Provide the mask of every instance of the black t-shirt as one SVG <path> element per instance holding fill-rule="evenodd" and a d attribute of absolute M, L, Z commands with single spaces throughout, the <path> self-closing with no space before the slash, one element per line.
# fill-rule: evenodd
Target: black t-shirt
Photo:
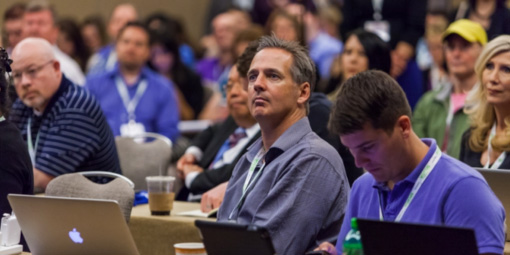
<path fill-rule="evenodd" d="M 11 193 L 24 194 L 33 194 L 33 170 L 27 147 L 23 140 L 19 130 L 11 123 L 7 121 L 1 121 L 0 124 L 0 214 L 13 212 L 7 198 L 7 194 Z"/>

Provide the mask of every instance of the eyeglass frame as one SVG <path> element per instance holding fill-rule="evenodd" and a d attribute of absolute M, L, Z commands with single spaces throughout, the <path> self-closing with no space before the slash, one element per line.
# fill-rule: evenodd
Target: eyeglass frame
<path fill-rule="evenodd" d="M 47 65 L 54 62 L 55 60 L 53 59 L 49 61 L 34 68 L 28 68 L 20 72 L 12 72 L 12 77 L 14 84 L 15 85 L 16 85 L 22 80 L 23 76 L 23 74 L 27 75 L 28 78 L 32 80 L 32 79 L 36 78 L 40 71 Z"/>
<path fill-rule="evenodd" d="M 230 92 L 234 86 L 234 84 L 229 84 L 229 82 L 228 82 L 222 86 L 223 90 L 227 93 L 231 93 Z M 247 91 L 247 86 L 243 83 L 242 82 L 241 86 L 244 91 Z"/>

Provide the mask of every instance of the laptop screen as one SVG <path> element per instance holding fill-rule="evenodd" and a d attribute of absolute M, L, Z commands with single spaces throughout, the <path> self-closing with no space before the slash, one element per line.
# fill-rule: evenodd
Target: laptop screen
<path fill-rule="evenodd" d="M 250 225 L 244 225 L 232 223 L 205 221 L 198 220 L 194 223 L 199 229 L 208 255 L 237 255 L 241 254 L 246 255 L 274 255 L 275 251 L 268 231 L 264 228 Z"/>
<path fill-rule="evenodd" d="M 474 255 L 478 255 L 478 250 L 474 233 L 475 232 L 471 229 L 441 226 L 390 222 L 374 220 L 358 219 L 358 226 L 360 231 L 362 243 L 365 255 L 394 255 L 398 254 L 429 255 L 449 255 L 453 254 Z"/>

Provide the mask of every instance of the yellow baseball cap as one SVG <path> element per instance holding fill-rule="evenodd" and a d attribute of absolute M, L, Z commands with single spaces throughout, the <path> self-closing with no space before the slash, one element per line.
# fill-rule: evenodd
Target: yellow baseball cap
<path fill-rule="evenodd" d="M 467 19 L 460 19 L 450 24 L 446 30 L 443 34 L 443 41 L 445 41 L 447 37 L 453 34 L 457 34 L 467 41 L 472 43 L 479 42 L 482 46 L 486 44 L 488 40 L 487 35 L 484 28 L 478 23 Z"/>

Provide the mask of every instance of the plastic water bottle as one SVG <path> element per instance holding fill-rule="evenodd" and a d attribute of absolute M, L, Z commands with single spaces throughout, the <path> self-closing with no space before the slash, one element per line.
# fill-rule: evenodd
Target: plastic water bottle
<path fill-rule="evenodd" d="M 344 241 L 343 244 L 343 255 L 363 255 L 363 249 L 361 241 L 361 238 L 357 223 L 357 219 L 352 217 L 351 222 L 351 229 L 346 236 Z"/>

